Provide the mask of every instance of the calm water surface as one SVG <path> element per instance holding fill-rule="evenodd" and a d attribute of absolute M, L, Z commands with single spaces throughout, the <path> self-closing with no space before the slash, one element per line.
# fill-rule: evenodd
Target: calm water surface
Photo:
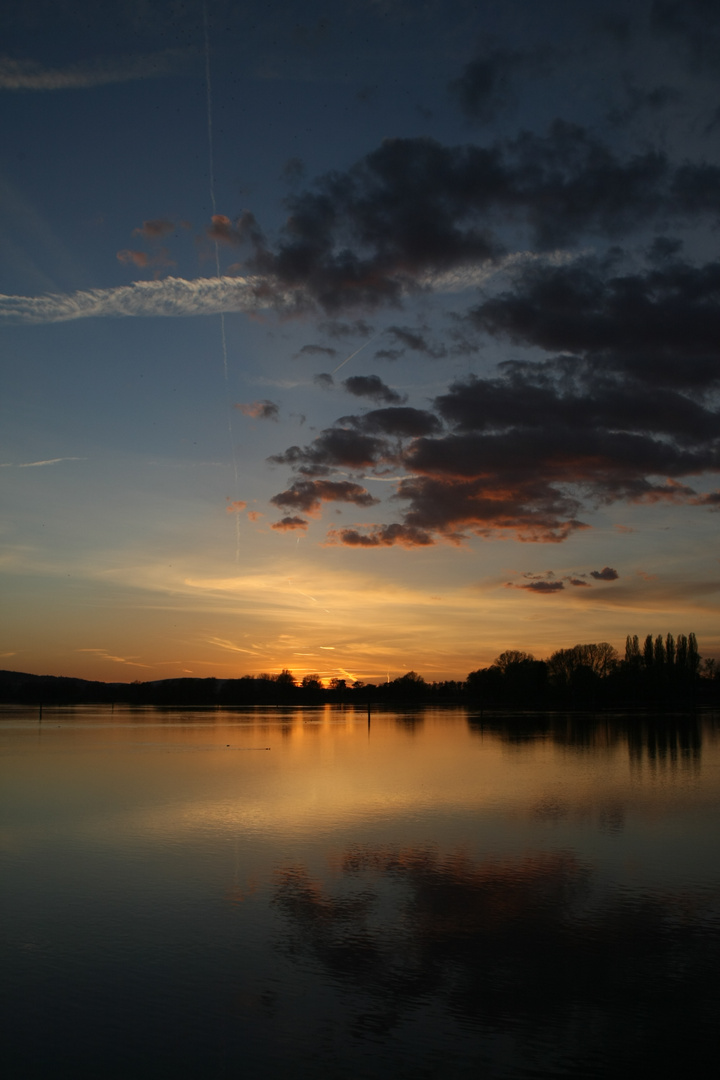
<path fill-rule="evenodd" d="M 476 717 L 462 709 L 367 714 L 347 709 L 186 712 L 148 709 L 45 709 L 43 716 L 6 707 L 0 711 L 0 969 L 3 1073 L 11 1080 L 275 1077 L 294 1078 L 616 1077 L 627 1074 L 703 1077 L 716 1074 L 720 955 L 720 724 L 717 718 Z"/>

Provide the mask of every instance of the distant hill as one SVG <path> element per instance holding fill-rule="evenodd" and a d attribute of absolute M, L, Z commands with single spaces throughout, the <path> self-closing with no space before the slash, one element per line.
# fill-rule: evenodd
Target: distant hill
<path fill-rule="evenodd" d="M 129 700 L 125 693 L 126 684 L 118 683 L 106 683 L 61 676 L 41 675 L 5 670 L 0 670 L 0 702 L 18 704 L 61 704 L 106 703 Z"/>

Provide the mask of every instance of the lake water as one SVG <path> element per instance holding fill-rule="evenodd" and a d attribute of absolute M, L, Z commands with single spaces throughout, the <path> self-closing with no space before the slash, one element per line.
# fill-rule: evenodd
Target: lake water
<path fill-rule="evenodd" d="M 202 711 L 109 708 L 45 709 L 43 716 L 6 706 L 0 712 L 0 969 L 3 1073 L 11 1080 L 141 1080 L 233 1078 L 371 1078 L 709 1076 L 716 1070 L 720 958 L 720 722 L 717 717 L 483 717 L 456 708 L 368 714 L 350 709 Z"/>

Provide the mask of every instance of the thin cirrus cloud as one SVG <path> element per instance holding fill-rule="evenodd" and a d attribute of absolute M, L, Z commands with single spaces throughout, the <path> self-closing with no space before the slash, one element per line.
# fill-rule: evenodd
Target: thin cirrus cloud
<path fill-rule="evenodd" d="M 187 50 L 168 49 L 153 53 L 121 57 L 105 57 L 85 64 L 79 63 L 60 68 L 51 68 L 29 59 L 16 59 L 6 56 L 0 58 L 0 89 L 15 91 L 51 91 L 69 89 L 90 88 L 109 84 L 163 77 L 173 74 L 180 70 L 192 53 Z"/>
<path fill-rule="evenodd" d="M 51 459 L 39 460 L 30 462 L 10 463 L 0 463 L 0 468 L 31 468 L 49 466 L 61 463 L 67 461 L 82 461 L 87 459 L 83 457 L 60 457 Z"/>

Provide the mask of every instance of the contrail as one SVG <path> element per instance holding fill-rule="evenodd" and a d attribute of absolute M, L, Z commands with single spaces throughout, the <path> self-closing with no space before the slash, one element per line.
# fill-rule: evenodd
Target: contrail
<path fill-rule="evenodd" d="M 209 187 L 212 213 L 213 219 L 217 214 L 215 182 L 213 125 L 213 110 L 208 11 L 206 2 L 203 2 L 203 13 L 207 125 L 208 147 Z M 220 316 L 221 344 L 224 377 L 228 402 L 228 429 L 230 441 L 235 484 L 235 493 L 237 498 L 239 482 L 237 457 L 235 447 L 232 420 L 232 409 L 229 397 L 229 382 L 227 344 L 225 321 L 225 314 L 221 311 Z M 239 515 L 235 515 L 236 547 L 236 561 L 239 561 L 240 549 L 240 526 Z M 213 237 L 214 245 L 216 276 L 220 280 L 219 248 L 217 238 Z"/>
<path fill-rule="evenodd" d="M 378 338 L 385 331 L 380 331 L 380 332 L 363 344 L 338 365 L 330 374 L 334 375 L 347 363 L 366 347 Z"/>
<path fill-rule="evenodd" d="M 212 214 L 216 214 L 213 135 L 212 100 L 212 87 L 210 61 L 209 28 L 207 8 L 207 4 L 203 3 L 204 40 L 205 64 L 206 98 L 209 166 L 209 177 Z M 216 240 L 215 245 L 217 268 L 217 276 L 219 276 L 219 262 L 218 249 Z"/>

